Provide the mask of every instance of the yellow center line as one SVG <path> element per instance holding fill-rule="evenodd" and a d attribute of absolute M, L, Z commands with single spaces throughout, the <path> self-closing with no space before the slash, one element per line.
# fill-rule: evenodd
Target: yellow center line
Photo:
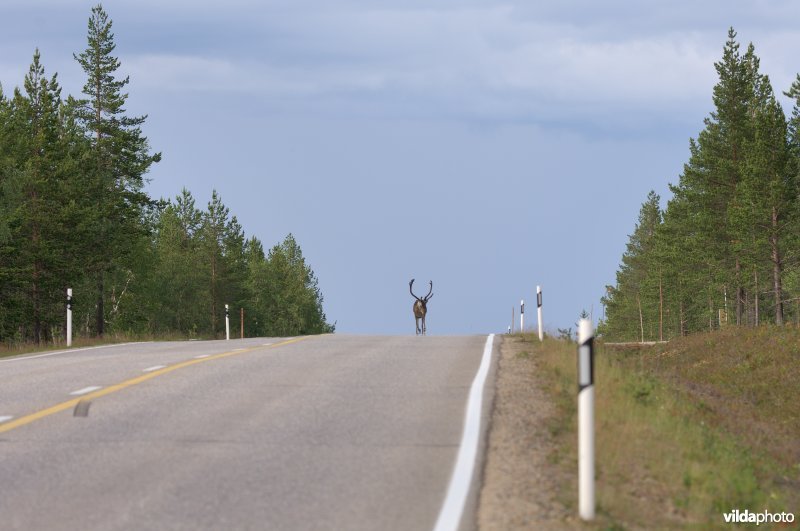
<path fill-rule="evenodd" d="M 204 358 L 197 358 L 165 367 L 122 382 L 55 405 L 10 421 L 0 424 L 0 434 L 28 424 L 59 412 L 73 408 L 82 400 L 91 400 L 105 396 L 139 384 L 165 374 L 197 364 L 243 354 L 257 350 L 277 347 L 300 341 L 311 336 L 305 336 L 291 339 L 270 345 L 264 345 L 221 353 Z"/>

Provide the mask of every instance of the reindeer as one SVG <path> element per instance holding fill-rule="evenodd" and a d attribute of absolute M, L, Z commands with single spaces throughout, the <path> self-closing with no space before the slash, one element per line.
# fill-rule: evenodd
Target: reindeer
<path fill-rule="evenodd" d="M 409 284 L 409 289 L 411 294 L 416 300 L 413 305 L 413 311 L 415 318 L 416 330 L 416 334 L 426 335 L 426 326 L 425 321 L 427 310 L 427 303 L 432 297 L 432 281 L 429 282 L 430 286 L 428 294 L 421 298 L 414 295 L 412 287 L 415 279 L 412 279 Z M 420 319 L 421 321 L 421 329 L 420 326 Z"/>

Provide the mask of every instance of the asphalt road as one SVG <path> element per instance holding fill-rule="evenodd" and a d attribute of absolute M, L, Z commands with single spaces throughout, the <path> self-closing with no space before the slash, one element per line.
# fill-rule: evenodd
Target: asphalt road
<path fill-rule="evenodd" d="M 432 530 L 442 506 L 459 449 L 468 394 L 481 361 L 486 337 L 381 337 L 328 335 L 289 341 L 274 338 L 227 341 L 143 343 L 0 360 L 0 529 L 129 529 Z M 473 528 L 476 485 L 472 485 L 461 529 Z M 491 400 L 484 400 L 482 433 Z M 491 374 L 483 396 L 492 397 Z"/>

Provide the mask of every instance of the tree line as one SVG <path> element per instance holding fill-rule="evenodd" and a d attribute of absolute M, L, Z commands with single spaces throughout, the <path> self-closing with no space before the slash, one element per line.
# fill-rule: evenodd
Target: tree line
<path fill-rule="evenodd" d="M 607 337 L 622 340 L 663 340 L 695 332 L 729 326 L 800 323 L 800 94 L 800 74 L 784 95 L 794 100 L 793 112 L 787 117 L 777 99 L 768 76 L 760 72 L 760 62 L 752 42 L 742 54 L 735 30 L 730 28 L 720 61 L 714 64 L 719 78 L 713 89 L 713 109 L 696 139 L 689 139 L 689 156 L 677 185 L 669 185 L 673 196 L 662 211 L 659 195 L 651 191 L 642 206 L 616 276 L 616 286 L 607 286 L 604 298 L 605 319 L 600 328 Z"/>
<path fill-rule="evenodd" d="M 73 307 L 77 333 L 98 337 L 110 332 L 166 334 L 200 337 L 218 337 L 224 329 L 224 304 L 229 304 L 236 322 L 243 307 L 247 335 L 294 335 L 334 331 L 324 315 L 318 282 L 293 235 L 266 251 L 257 237 L 246 238 L 243 229 L 215 191 L 205 209 L 198 208 L 191 193 L 185 189 L 173 200 L 154 200 L 145 192 L 146 173 L 162 156 L 152 150 L 141 130 L 147 116 L 129 116 L 125 110 L 127 77 L 119 77 L 112 22 L 100 4 L 92 9 L 88 24 L 87 49 L 73 56 L 87 75 L 81 98 L 63 97 L 56 73 L 48 78 L 37 48 L 22 86 L 7 95 L 0 84 L 0 342 L 56 341 L 64 335 L 66 288 L 73 288 L 76 297 Z"/>

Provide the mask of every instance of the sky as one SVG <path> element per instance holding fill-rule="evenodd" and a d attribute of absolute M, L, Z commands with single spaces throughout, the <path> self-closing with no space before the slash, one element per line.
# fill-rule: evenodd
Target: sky
<path fill-rule="evenodd" d="M 536 326 L 536 285 L 542 286 L 544 329 L 574 328 L 582 309 L 597 321 L 605 315 L 600 300 L 614 276 L 648 191 L 660 193 L 664 207 L 689 155 L 689 138 L 696 137 L 713 108 L 712 91 L 728 28 L 734 27 L 743 49 L 752 41 L 777 94 L 787 90 L 800 70 L 796 52 L 800 43 L 800 3 L 792 0 L 713 1 L 583 0 L 524 1 L 250 0 L 110 0 L 102 3 L 113 23 L 120 77 L 128 76 L 128 115 L 148 115 L 142 131 L 164 159 L 150 170 L 147 190 L 153 198 L 174 198 L 185 186 L 203 207 L 215 189 L 249 235 L 258 237 L 267 249 L 292 232 L 320 283 L 326 315 L 340 333 L 414 334 L 414 323 L 408 283 L 414 277 L 418 296 L 432 280 L 434 296 L 428 304 L 428 334 L 505 333 L 514 313 L 519 328 L 519 301 L 526 300 L 526 328 Z M 37 47 L 48 76 L 56 71 L 65 94 L 79 95 L 85 78 L 73 55 L 86 49 L 86 27 L 94 1 L 4 0 L 0 6 L 0 81 L 6 93 L 20 86 Z"/>

